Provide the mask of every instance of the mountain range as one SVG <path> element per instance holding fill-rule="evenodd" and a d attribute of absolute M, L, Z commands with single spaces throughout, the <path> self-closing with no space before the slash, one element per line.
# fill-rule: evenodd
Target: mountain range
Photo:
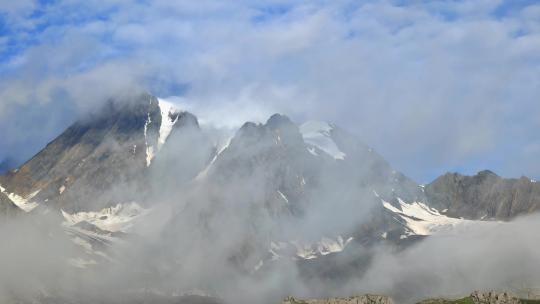
<path fill-rule="evenodd" d="M 529 178 L 505 179 L 486 169 L 471 177 L 448 172 L 426 185 L 420 185 L 404 174 L 397 171 L 376 151 L 333 123 L 310 121 L 298 124 L 281 114 L 274 114 L 264 123 L 246 122 L 236 130 L 220 130 L 199 122 L 196 113 L 189 113 L 169 101 L 145 93 L 132 98 L 111 99 L 103 108 L 74 123 L 33 157 L 20 166 L 0 176 L 0 213 L 3 218 L 16 219 L 44 214 L 51 215 L 80 251 L 67 262 L 80 271 L 113 267 L 125 254 L 118 257 L 117 246 L 153 252 L 151 261 L 140 256 L 125 257 L 126 262 L 146 264 L 145 269 L 159 270 L 160 276 L 178 280 L 180 291 L 202 290 L 206 294 L 223 295 L 218 283 L 234 278 L 254 278 L 266 276 L 294 262 L 303 281 L 338 284 L 364 273 L 374 254 L 372 248 L 385 245 L 391 251 L 403 251 L 429 236 L 459 233 L 473 226 L 502 223 L 536 212 L 540 207 L 540 185 Z M 127 283 L 125 289 L 137 289 Z"/>

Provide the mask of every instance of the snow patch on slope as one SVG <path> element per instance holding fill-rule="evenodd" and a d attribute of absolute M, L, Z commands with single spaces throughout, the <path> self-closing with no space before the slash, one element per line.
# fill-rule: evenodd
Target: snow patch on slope
<path fill-rule="evenodd" d="M 112 207 L 106 208 L 96 212 L 91 211 L 89 212 L 79 212 L 71 214 L 68 213 L 63 210 L 61 212 L 65 220 L 63 225 L 72 226 L 84 221 L 94 225 L 103 230 L 114 232 L 119 231 L 126 232 L 133 226 L 133 221 L 140 216 L 146 213 L 147 210 L 142 208 L 135 202 L 124 204 L 118 204 Z"/>
<path fill-rule="evenodd" d="M 289 204 L 289 201 L 287 197 L 279 190 L 277 191 L 281 198 L 283 199 L 285 203 Z"/>
<path fill-rule="evenodd" d="M 144 126 L 144 132 L 146 147 L 146 157 L 147 167 L 149 167 L 152 161 L 156 154 L 163 146 L 171 133 L 174 126 L 177 122 L 182 112 L 176 105 L 164 99 L 158 98 L 158 105 L 160 109 L 161 119 L 161 123 L 159 127 L 159 133 L 157 141 L 157 146 L 155 147 L 148 142 L 148 128 L 152 122 L 150 113 L 148 113 L 147 119 Z"/>
<path fill-rule="evenodd" d="M 345 158 L 346 154 L 342 152 L 333 140 L 331 136 L 331 132 L 334 128 L 333 126 L 325 122 L 315 121 L 308 121 L 300 126 L 300 131 L 303 137 L 304 141 L 308 146 L 308 151 L 314 155 L 318 155 L 312 147 L 316 147 L 328 154 L 337 160 L 342 160 Z"/>
<path fill-rule="evenodd" d="M 207 176 L 208 172 L 217 159 L 229 146 L 233 137 L 231 136 L 226 140 L 222 142 L 218 142 L 218 144 L 216 144 L 216 148 L 217 152 L 209 163 L 195 178 L 195 180 L 199 180 L 203 179 Z"/>
<path fill-rule="evenodd" d="M 38 203 L 30 200 L 35 197 L 40 191 L 41 190 L 38 190 L 25 197 L 20 196 L 15 193 L 11 193 L 7 192 L 5 188 L 3 188 L 0 184 L 0 192 L 1 192 L 8 196 L 9 199 L 17 206 L 26 212 L 29 212 L 38 206 Z"/>
<path fill-rule="evenodd" d="M 146 159 L 147 167 L 149 167 L 154 156 L 154 148 L 153 146 L 148 144 L 148 139 L 147 135 L 148 127 L 152 121 L 151 118 L 150 113 L 148 113 L 147 119 L 144 126 L 144 133 L 146 149 Z"/>
<path fill-rule="evenodd" d="M 159 133 L 158 144 L 157 149 L 159 151 L 166 141 L 178 119 L 180 115 L 181 111 L 172 103 L 166 100 L 158 98 L 159 105 L 161 114 L 161 123 Z"/>
<path fill-rule="evenodd" d="M 437 209 L 432 208 L 421 202 L 406 203 L 398 197 L 399 209 L 388 202 L 381 199 L 383 206 L 388 210 L 399 216 L 405 224 L 407 228 L 407 236 L 401 236 L 405 238 L 410 235 L 423 235 L 423 236 L 441 233 L 445 233 L 456 230 L 458 228 L 463 228 L 471 225 L 488 224 L 491 222 L 469 220 L 454 218 L 441 214 Z"/>
<path fill-rule="evenodd" d="M 279 242 L 271 242 L 269 250 L 272 256 L 272 261 L 284 257 L 288 257 L 298 259 L 307 259 L 305 260 L 313 259 L 333 253 L 342 252 L 353 239 L 352 237 L 348 237 L 345 241 L 341 235 L 336 238 L 322 237 L 320 241 L 313 243 L 308 243 L 299 241 Z"/>

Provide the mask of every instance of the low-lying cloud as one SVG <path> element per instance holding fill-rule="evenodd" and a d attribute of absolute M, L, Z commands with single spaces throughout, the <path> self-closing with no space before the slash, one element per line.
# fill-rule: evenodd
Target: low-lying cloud
<path fill-rule="evenodd" d="M 58 225 L 57 218 L 34 217 L 26 220 L 3 222 L 0 237 L 4 248 L 0 254 L 0 300 L 7 302 L 17 299 L 30 302 L 36 299 L 62 299 L 84 303 L 96 300 L 122 303 L 129 299 L 155 299 L 159 296 L 169 297 L 186 293 L 200 293 L 220 297 L 228 303 L 279 303 L 283 297 L 290 295 L 306 297 L 321 296 L 346 296 L 363 293 L 378 293 L 392 296 L 399 303 L 410 303 L 428 297 L 457 297 L 466 295 L 474 290 L 503 290 L 526 296 L 540 284 L 539 265 L 540 249 L 536 232 L 538 228 L 538 216 L 531 216 L 511 222 L 470 228 L 466 234 L 432 236 L 405 251 L 396 252 L 384 246 L 370 251 L 373 256 L 367 271 L 338 284 L 327 280 L 306 280 L 299 273 L 296 262 L 286 259 L 257 275 L 239 271 L 235 264 L 225 263 L 226 254 L 236 251 L 246 233 L 242 222 L 220 222 L 228 218 L 241 220 L 250 215 L 235 212 L 234 217 L 221 214 L 219 218 L 219 231 L 201 229 L 196 217 L 179 217 L 187 222 L 176 222 L 175 226 L 164 225 L 164 219 L 170 220 L 170 214 L 157 212 L 145 219 L 148 223 L 139 223 L 138 237 L 127 243 L 119 243 L 109 252 L 115 259 L 114 263 L 82 270 L 67 262 L 76 258 L 80 252 Z M 219 209 L 226 213 L 232 210 Z"/>

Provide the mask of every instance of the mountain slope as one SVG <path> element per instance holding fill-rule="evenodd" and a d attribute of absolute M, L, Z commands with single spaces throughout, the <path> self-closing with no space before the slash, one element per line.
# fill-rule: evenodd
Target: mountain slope
<path fill-rule="evenodd" d="M 470 219 L 490 219 L 509 220 L 517 216 L 529 214 L 540 210 L 540 184 L 528 178 L 523 177 L 518 179 L 504 179 L 487 170 L 472 176 L 466 176 L 456 173 L 448 173 L 440 177 L 425 187 L 425 193 L 431 205 L 441 210 L 446 210 L 445 215 Z"/>
<path fill-rule="evenodd" d="M 0 217 L 12 218 L 13 217 L 21 213 L 22 212 L 12 201 L 5 193 L 1 192 L 0 193 Z"/>
<path fill-rule="evenodd" d="M 22 197 L 32 196 L 32 200 L 57 209 L 61 208 L 68 211 L 97 210 L 123 201 L 142 200 L 143 191 L 146 187 L 146 172 L 157 152 L 163 145 L 174 129 L 182 128 L 186 123 L 191 124 L 194 118 L 191 114 L 174 109 L 167 103 L 147 94 L 143 94 L 131 100 L 111 100 L 101 111 L 75 123 L 32 158 L 16 170 L 11 171 L 0 177 L 0 184 L 10 192 Z"/>
<path fill-rule="evenodd" d="M 161 201 L 183 201 L 190 196 L 190 201 L 183 202 L 184 213 L 192 212 L 193 219 L 203 214 L 214 214 L 221 208 L 235 212 L 249 208 L 244 225 L 249 226 L 258 221 L 270 223 L 246 239 L 247 244 L 255 239 L 274 257 L 293 251 L 293 257 L 306 258 L 343 250 L 350 241 L 368 245 L 381 241 L 408 243 L 416 236 L 429 234 L 425 230 L 420 234 L 417 227 L 426 223 L 413 223 L 403 209 L 414 210 L 407 206 L 447 206 L 439 198 L 447 194 L 434 194 L 438 188 L 430 185 L 426 191 L 404 175 L 396 171 L 374 150 L 334 124 L 312 121 L 297 125 L 284 115 L 274 114 L 265 124 L 245 123 L 224 147 L 216 147 L 200 127 L 194 115 L 177 109 L 170 103 L 147 94 L 143 94 L 131 100 L 112 100 L 99 112 L 74 124 L 21 167 L 0 177 L 0 183 L 26 212 L 40 205 L 60 209 L 67 215 L 72 216 L 132 202 L 136 202 L 148 208 Z"/>
<path fill-rule="evenodd" d="M 394 213 L 384 208 L 380 198 L 395 202 L 401 197 L 411 200 L 423 200 L 422 189 L 411 180 L 392 169 L 384 159 L 367 146 L 337 127 L 322 122 L 312 123 L 307 133 L 305 127 L 299 126 L 283 115 L 275 114 L 263 124 L 245 123 L 236 133 L 227 146 L 217 152 L 212 161 L 190 186 L 170 195 L 184 202 L 168 224 L 167 231 L 171 231 L 165 243 L 183 244 L 189 238 L 189 246 L 181 246 L 176 259 L 188 261 L 192 254 L 195 261 L 208 244 L 220 240 L 234 240 L 232 244 L 225 245 L 226 251 L 214 252 L 205 257 L 217 263 L 231 262 L 244 271 L 256 271 L 279 259 L 314 260 L 325 257 L 320 263 L 312 261 L 307 268 L 313 269 L 321 267 L 321 271 L 306 271 L 318 275 L 327 273 L 323 265 L 329 263 L 333 256 L 350 248 L 356 248 L 377 243 L 385 231 L 392 230 L 397 236 L 405 234 L 406 225 L 397 222 L 389 215 Z M 183 235 L 177 231 L 189 231 L 189 236 Z M 366 259 L 363 252 L 359 258 Z"/>

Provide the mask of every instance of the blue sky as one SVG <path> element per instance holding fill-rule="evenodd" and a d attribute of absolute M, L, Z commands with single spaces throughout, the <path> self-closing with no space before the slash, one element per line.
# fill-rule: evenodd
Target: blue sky
<path fill-rule="evenodd" d="M 270 1 L 62 0 L 0 0 L 0 161 L 8 157 L 23 161 L 35 153 L 78 117 L 110 97 L 123 92 L 144 89 L 160 96 L 181 95 L 195 112 L 227 118 L 225 124 L 234 124 L 246 119 L 261 120 L 274 112 L 282 112 L 299 122 L 309 119 L 329 120 L 354 133 L 377 150 L 394 166 L 419 182 L 428 182 L 441 173 L 455 171 L 469 174 L 488 168 L 503 176 L 540 178 L 540 2 L 530 1 Z"/>

